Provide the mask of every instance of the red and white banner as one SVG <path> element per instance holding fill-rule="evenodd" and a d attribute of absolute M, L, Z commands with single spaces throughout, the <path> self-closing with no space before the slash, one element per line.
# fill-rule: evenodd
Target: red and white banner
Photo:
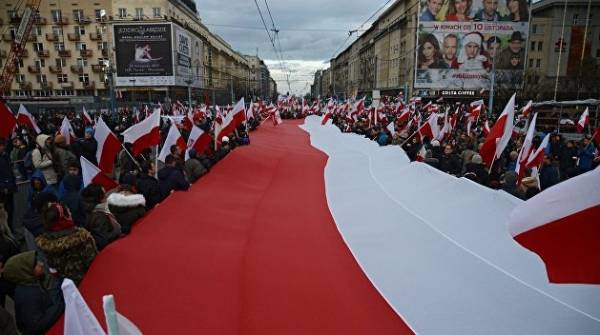
<path fill-rule="evenodd" d="M 161 116 L 159 110 L 155 110 L 151 115 L 139 123 L 132 126 L 122 133 L 125 142 L 133 144 L 133 155 L 136 156 L 140 154 L 144 149 L 161 144 L 160 143 L 160 120 Z"/>
<path fill-rule="evenodd" d="M 582 133 L 585 128 L 589 123 L 590 122 L 589 113 L 589 108 L 586 108 L 579 120 L 576 127 L 577 127 L 577 132 Z"/>
<path fill-rule="evenodd" d="M 103 173 L 99 168 L 89 161 L 82 156 L 81 158 L 80 156 L 81 172 L 82 173 L 84 188 L 91 184 L 95 184 L 99 185 L 103 187 L 105 191 L 109 191 L 118 186 L 116 182 Z"/>
<path fill-rule="evenodd" d="M 188 139 L 186 152 L 185 159 L 189 159 L 189 151 L 193 149 L 199 155 L 204 153 L 209 147 L 212 139 L 209 133 L 204 131 L 200 128 L 195 125 L 192 130 Z"/>
<path fill-rule="evenodd" d="M 184 153 L 187 148 L 185 140 L 181 135 L 175 124 L 176 123 L 172 123 L 170 128 L 166 139 L 159 154 L 158 160 L 164 163 L 166 158 L 171 152 L 171 147 L 176 144 Z"/>
<path fill-rule="evenodd" d="M 488 166 L 492 165 L 492 162 L 501 155 L 512 136 L 514 124 L 513 125 L 514 117 L 515 94 L 514 93 L 508 102 L 503 111 L 492 128 L 483 145 L 480 150 L 480 154 L 484 163 Z"/>
<path fill-rule="evenodd" d="M 18 123 L 29 128 L 30 129 L 32 129 L 38 134 L 42 133 L 41 132 L 40 128 L 39 128 L 35 119 L 29 112 L 26 107 L 22 104 L 21 104 L 18 111 L 17 118 Z"/>
<path fill-rule="evenodd" d="M 221 123 L 215 123 L 215 136 L 217 141 L 221 141 L 222 137 L 234 132 L 238 125 L 242 124 L 246 119 L 245 107 L 244 98 L 242 98 L 233 108 L 223 119 Z"/>
<path fill-rule="evenodd" d="M 528 201 L 523 203 L 514 209 L 510 216 L 509 228 L 512 236 L 523 246 L 538 254 L 543 260 L 547 270 L 549 280 L 554 283 L 575 283 L 600 284 L 600 245 L 599 241 L 600 231 L 600 169 L 596 169 L 587 173 L 570 179 L 548 189 Z"/>
<path fill-rule="evenodd" d="M 105 123 L 102 117 L 99 117 L 94 134 L 97 144 L 96 158 L 100 169 L 105 173 L 109 174 L 112 173 L 115 159 L 121 148 L 121 144 L 119 140 Z"/>
<path fill-rule="evenodd" d="M 82 110 L 82 119 L 84 123 L 86 126 L 94 124 L 93 123 L 93 121 L 91 117 L 88 113 L 85 107 L 83 107 Z"/>
<path fill-rule="evenodd" d="M 9 138 L 13 132 L 16 125 L 17 125 L 17 121 L 15 116 L 10 110 L 4 103 L 0 101 L 0 138 Z"/>
<path fill-rule="evenodd" d="M 70 122 L 66 116 L 63 119 L 61 126 L 59 130 L 59 133 L 65 138 L 66 144 L 70 145 L 72 143 L 76 140 L 76 137 L 72 126 Z"/>

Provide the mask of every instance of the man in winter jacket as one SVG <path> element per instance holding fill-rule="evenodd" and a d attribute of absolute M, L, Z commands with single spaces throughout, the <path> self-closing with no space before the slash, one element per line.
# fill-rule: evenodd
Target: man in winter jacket
<path fill-rule="evenodd" d="M 187 179 L 191 184 L 197 180 L 202 176 L 208 172 L 201 162 L 197 159 L 196 152 L 193 148 L 189 153 L 189 159 L 185 163 L 185 170 Z"/>
<path fill-rule="evenodd" d="M 72 152 L 66 142 L 65 138 L 61 135 L 57 135 L 54 140 L 54 166 L 60 181 L 68 173 L 69 165 L 73 163 L 77 163 L 77 158 Z"/>
<path fill-rule="evenodd" d="M 96 243 L 98 250 L 102 250 L 109 244 L 118 238 L 121 233 L 121 227 L 116 218 L 109 210 L 108 205 L 105 201 L 105 194 L 100 185 L 94 184 L 89 184 L 82 192 L 83 203 L 86 211 L 86 222 L 84 226 L 92 235 Z"/>
<path fill-rule="evenodd" d="M 149 210 L 155 207 L 162 199 L 159 186 L 159 182 L 154 176 L 156 172 L 154 164 L 147 161 L 141 162 L 141 173 L 137 176 L 136 181 L 136 187 L 139 192 L 143 195 L 146 201 L 146 210 Z"/>
<path fill-rule="evenodd" d="M 582 142 L 582 146 L 578 152 L 579 162 L 579 173 L 584 173 L 592 170 L 595 150 L 594 146 L 590 139 L 586 137 Z"/>
<path fill-rule="evenodd" d="M 40 335 L 45 333 L 56 321 L 63 313 L 65 306 L 59 282 L 55 280 L 44 271 L 44 264 L 38 260 L 35 250 L 19 254 L 7 261 L 4 269 L 3 276 L 6 280 L 16 285 L 14 297 L 17 325 L 22 335 Z"/>
<path fill-rule="evenodd" d="M 443 153 L 440 159 L 440 164 L 439 169 L 444 172 L 456 176 L 460 175 L 462 169 L 462 165 L 459 157 L 455 154 L 451 145 L 446 145 Z"/>
<path fill-rule="evenodd" d="M 160 192 L 163 200 L 172 192 L 177 191 L 185 191 L 189 188 L 189 184 L 186 180 L 184 174 L 181 170 L 176 167 L 177 162 L 174 156 L 168 155 L 165 160 L 165 167 L 159 171 L 158 175 Z"/>
<path fill-rule="evenodd" d="M 110 194 L 107 199 L 108 207 L 110 211 L 115 217 L 121 226 L 121 230 L 123 234 L 129 234 L 130 230 L 134 223 L 145 215 L 146 211 L 146 201 L 143 195 L 133 193 L 129 187 L 121 186 L 119 190 Z"/>

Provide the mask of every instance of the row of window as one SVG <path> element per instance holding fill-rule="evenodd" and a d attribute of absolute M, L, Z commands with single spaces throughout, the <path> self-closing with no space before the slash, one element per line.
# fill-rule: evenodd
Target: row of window
<path fill-rule="evenodd" d="M 530 58 L 529 61 L 529 68 L 534 68 L 534 64 L 536 69 L 541 67 L 541 59 L 535 59 Z"/>
<path fill-rule="evenodd" d="M 67 66 L 66 58 L 55 58 L 55 66 L 59 68 L 63 68 Z M 38 69 L 46 68 L 46 59 L 38 59 L 34 61 L 34 67 Z M 76 65 L 83 68 L 87 67 L 89 63 L 87 58 L 76 58 Z M 108 58 L 97 58 L 98 62 L 94 64 L 100 64 L 102 65 L 108 63 Z M 19 68 L 24 68 L 23 59 L 19 59 L 18 64 Z"/>
<path fill-rule="evenodd" d="M 95 95 L 93 90 L 80 90 L 64 89 L 59 90 L 16 90 L 13 92 L 15 97 L 29 97 L 34 96 L 41 97 L 64 96 L 86 96 Z M 98 91 L 99 93 L 102 91 Z"/>
<path fill-rule="evenodd" d="M 62 84 L 63 83 L 68 83 L 68 75 L 66 74 L 61 73 L 56 75 L 57 77 L 57 82 Z M 36 82 L 39 83 L 47 84 L 48 82 L 47 75 L 45 74 L 40 74 L 36 75 Z M 79 82 L 84 83 L 89 83 L 89 75 L 84 73 L 85 74 L 79 74 L 78 76 Z M 21 74 L 18 74 L 16 82 L 21 83 L 25 82 L 25 76 Z"/>
<path fill-rule="evenodd" d="M 142 8 L 135 8 L 135 14 L 133 17 L 136 19 L 140 19 L 147 18 L 149 17 L 144 14 L 144 9 Z M 131 15 L 127 13 L 127 8 L 118 8 L 118 17 L 121 18 L 131 17 Z M 159 7 L 155 7 L 153 8 L 152 9 L 152 14 L 154 18 L 162 17 L 161 12 L 161 8 Z"/>

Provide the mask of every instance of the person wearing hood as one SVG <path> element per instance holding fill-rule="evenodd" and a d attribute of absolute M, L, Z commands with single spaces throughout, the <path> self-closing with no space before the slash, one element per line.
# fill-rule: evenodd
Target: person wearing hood
<path fill-rule="evenodd" d="M 85 211 L 80 193 L 83 188 L 83 183 L 82 178 L 79 174 L 79 166 L 75 163 L 70 163 L 67 174 L 60 183 L 59 192 L 59 198 L 62 203 L 66 205 L 70 212 L 76 226 L 84 226 L 86 217 Z"/>
<path fill-rule="evenodd" d="M 77 163 L 77 158 L 70 149 L 67 143 L 65 138 L 61 135 L 57 135 L 54 140 L 54 152 L 55 168 L 57 171 L 59 181 L 67 174 L 70 164 Z"/>
<path fill-rule="evenodd" d="M 129 234 L 134 223 L 145 215 L 146 211 L 146 200 L 142 194 L 136 194 L 132 192 L 130 187 L 126 187 L 121 185 L 118 191 L 112 193 L 107 197 L 108 208 L 115 217 L 121 226 L 121 230 L 123 234 Z"/>
<path fill-rule="evenodd" d="M 184 174 L 181 170 L 176 167 L 177 162 L 173 155 L 168 155 L 165 159 L 165 167 L 159 171 L 158 175 L 160 192 L 163 200 L 169 196 L 172 192 L 177 191 L 185 191 L 189 188 L 190 184 L 186 180 Z"/>
<path fill-rule="evenodd" d="M 47 257 L 48 265 L 57 271 L 58 275 L 62 277 L 71 279 L 76 283 L 80 282 L 95 257 L 97 253 L 95 242 L 89 231 L 75 226 L 68 210 L 61 203 L 48 203 L 42 211 L 41 214 L 44 224 L 45 231 L 35 239 L 40 251 Z"/>
<path fill-rule="evenodd" d="M 82 156 L 92 163 L 92 164 L 97 165 L 97 156 L 96 158 L 97 146 L 98 144 L 94 137 L 94 128 L 85 128 L 84 139 L 79 139 L 76 143 L 76 152 L 78 152 L 80 156 Z"/>
<path fill-rule="evenodd" d="M 16 285 L 14 297 L 15 305 L 15 314 L 18 327 L 22 335 L 32 335 L 43 334 L 48 331 L 64 311 L 65 306 L 60 283 L 55 280 L 45 272 L 43 263 L 39 261 L 35 251 L 29 251 L 12 257 L 6 262 L 3 273 L 3 278 Z"/>
<path fill-rule="evenodd" d="M 56 189 L 48 186 L 42 172 L 37 169 L 33 174 L 30 180 L 29 190 L 28 197 L 28 204 L 30 208 L 34 202 L 36 197 L 41 193 L 45 192 L 46 193 L 50 193 L 58 197 L 58 193 Z"/>
<path fill-rule="evenodd" d="M 102 250 L 109 244 L 118 238 L 121 233 L 121 227 L 115 216 L 111 212 L 105 199 L 105 194 L 100 185 L 94 184 L 90 184 L 81 193 L 83 200 L 84 207 L 86 211 L 86 222 L 84 226 L 92 235 L 96 243 L 98 250 Z"/>
<path fill-rule="evenodd" d="M 147 161 L 141 162 L 141 173 L 137 176 L 136 181 L 136 187 L 139 192 L 143 195 L 146 201 L 146 207 L 145 205 L 147 211 L 155 207 L 162 199 L 159 186 L 159 182 L 155 177 L 155 168 L 154 163 Z"/>
<path fill-rule="evenodd" d="M 54 202 L 58 202 L 58 198 L 55 194 L 47 192 L 42 192 L 33 199 L 30 207 L 25 213 L 23 219 L 23 225 L 35 238 L 45 232 L 43 220 L 41 215 L 42 211 L 47 205 L 49 203 Z"/>
<path fill-rule="evenodd" d="M 52 140 L 50 136 L 43 134 L 39 134 L 36 139 L 37 146 L 32 153 L 32 161 L 35 169 L 38 169 L 43 174 L 45 182 L 47 183 L 47 185 L 56 189 L 58 182 L 58 176 L 56 171 L 54 167 L 51 144 Z"/>

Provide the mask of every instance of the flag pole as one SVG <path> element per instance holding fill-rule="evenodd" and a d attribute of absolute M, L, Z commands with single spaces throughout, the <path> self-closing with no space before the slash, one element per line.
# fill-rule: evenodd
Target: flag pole
<path fill-rule="evenodd" d="M 488 174 L 491 174 L 493 167 L 494 164 L 496 160 L 496 156 L 494 153 L 494 156 L 492 162 L 488 171 Z"/>
<path fill-rule="evenodd" d="M 401 143 L 400 147 L 402 147 L 413 137 L 419 132 L 419 129 L 417 129 L 417 130 L 402 143 Z"/>

